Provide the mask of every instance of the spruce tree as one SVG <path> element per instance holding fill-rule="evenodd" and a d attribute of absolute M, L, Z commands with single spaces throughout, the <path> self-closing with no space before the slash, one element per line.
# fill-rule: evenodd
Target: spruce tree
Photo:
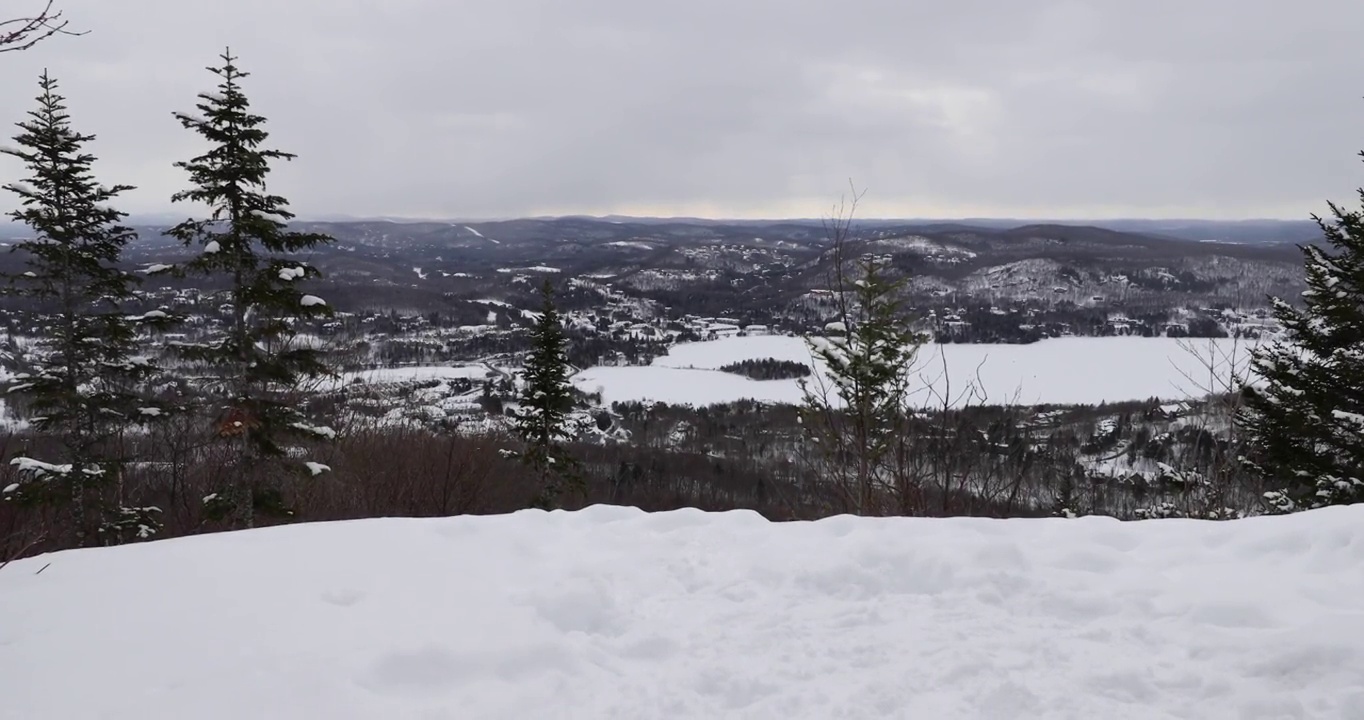
<path fill-rule="evenodd" d="M 835 289 L 838 300 L 838 319 L 826 326 L 826 337 L 806 339 L 812 354 L 826 367 L 826 374 L 799 381 L 803 396 L 801 423 L 807 438 L 813 442 L 819 473 L 838 490 L 848 511 L 861 514 L 877 513 L 877 496 L 891 485 L 895 450 L 905 428 L 909 375 L 922 338 L 910 328 L 910 319 L 901 299 L 903 281 L 888 276 L 883 260 L 869 255 L 857 261 L 852 282 L 847 282 L 847 272 L 838 268 Z"/>
<path fill-rule="evenodd" d="M 567 340 L 553 297 L 553 285 L 546 279 L 542 288 L 542 308 L 532 330 L 532 348 L 524 364 L 520 407 L 513 412 L 512 428 L 515 434 L 525 444 L 519 458 L 536 472 L 539 483 L 539 493 L 535 501 L 535 506 L 547 509 L 558 507 L 565 490 L 584 491 L 577 463 L 566 450 L 565 444 L 574 438 L 569 416 L 574 408 L 573 391 L 568 379 Z"/>
<path fill-rule="evenodd" d="M 157 369 L 139 353 L 139 326 L 160 326 L 171 317 L 164 310 L 130 316 L 128 307 L 136 301 L 137 278 L 119 267 L 122 251 L 136 234 L 120 223 L 126 215 L 108 204 L 131 186 L 103 186 L 92 175 L 93 156 L 83 148 L 94 136 L 75 132 L 55 79 L 42 74 L 37 106 L 19 126 L 16 145 L 0 151 L 22 160 L 30 173 L 26 183 L 5 186 L 20 199 L 20 208 L 7 214 L 34 233 L 11 248 L 26 255 L 27 271 L 10 278 L 14 294 L 27 298 L 31 309 L 47 325 L 28 369 L 15 377 L 7 392 L 27 401 L 33 429 L 56 440 L 52 458 L 13 457 L 21 482 L 4 489 L 7 501 L 65 504 L 70 511 L 72 543 L 78 546 L 118 542 L 128 534 L 144 537 L 155 531 L 157 509 L 128 507 L 123 496 L 123 458 L 120 440 L 127 428 L 163 417 L 168 408 L 148 397 L 147 384 Z"/>
<path fill-rule="evenodd" d="M 229 449 L 231 482 L 204 499 L 209 516 L 235 515 L 241 525 L 253 527 L 257 510 L 287 515 L 278 485 L 284 473 L 315 474 L 326 467 L 293 459 L 286 444 L 292 440 L 333 439 L 335 430 L 308 417 L 299 400 L 301 383 L 330 373 L 319 350 L 295 343 L 299 323 L 332 314 L 324 300 L 300 288 L 306 280 L 320 277 L 320 272 L 300 257 L 306 251 L 334 240 L 323 234 L 290 231 L 286 223 L 294 217 L 285 198 L 267 192 L 266 181 L 273 161 L 294 159 L 294 155 L 266 147 L 265 117 L 253 113 L 240 82 L 249 75 L 239 69 L 229 50 L 219 66 L 207 68 L 220 79 L 216 91 L 199 94 L 198 113 L 175 113 L 182 125 L 200 135 L 211 146 L 205 153 L 175 165 L 188 173 L 192 187 L 174 195 L 173 202 L 193 202 L 209 208 L 208 217 L 183 221 L 166 233 L 201 251 L 180 270 L 226 283 L 226 300 L 231 312 L 222 325 L 198 342 L 177 344 L 178 354 L 205 371 L 207 408 L 214 416 L 214 435 Z"/>
<path fill-rule="evenodd" d="M 1332 220 L 1313 215 L 1329 247 L 1302 245 L 1308 289 L 1303 293 L 1303 307 L 1298 308 L 1279 298 L 1273 299 L 1273 313 L 1288 337 L 1254 350 L 1252 370 L 1263 382 L 1245 387 L 1244 406 L 1237 419 L 1247 444 L 1246 459 L 1272 489 L 1264 496 L 1273 512 L 1286 512 L 1364 501 L 1364 213 L 1328 203 Z M 1364 205 L 1364 189 L 1359 190 L 1360 201 Z"/>

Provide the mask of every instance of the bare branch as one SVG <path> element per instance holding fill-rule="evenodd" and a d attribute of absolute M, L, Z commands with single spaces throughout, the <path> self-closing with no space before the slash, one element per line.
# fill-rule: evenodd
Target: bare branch
<path fill-rule="evenodd" d="M 46 4 L 37 15 L 6 20 L 0 20 L 0 53 L 23 51 L 31 48 L 40 42 L 57 34 L 75 36 L 83 35 L 89 32 L 68 30 L 69 21 L 63 18 L 63 11 L 53 9 L 55 0 L 46 0 Z"/>

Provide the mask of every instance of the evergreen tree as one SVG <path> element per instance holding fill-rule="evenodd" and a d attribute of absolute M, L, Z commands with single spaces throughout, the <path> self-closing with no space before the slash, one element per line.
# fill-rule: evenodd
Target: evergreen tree
<path fill-rule="evenodd" d="M 1328 203 L 1332 221 L 1314 215 L 1330 250 L 1314 245 L 1302 246 L 1308 289 L 1303 293 L 1304 307 L 1297 308 L 1279 298 L 1273 299 L 1274 315 L 1289 337 L 1255 349 L 1252 369 L 1264 382 L 1244 389 L 1244 406 L 1237 419 L 1248 446 L 1245 458 L 1273 489 L 1266 493 L 1267 504 L 1277 513 L 1364 501 L 1364 213 Z M 1359 190 L 1360 200 L 1364 204 L 1364 189 Z"/>
<path fill-rule="evenodd" d="M 910 319 L 900 298 L 903 283 L 887 275 L 882 261 L 868 256 L 857 262 L 857 278 L 850 286 L 837 291 L 841 297 L 839 318 L 825 329 L 827 337 L 806 339 L 812 353 L 827 369 L 827 380 L 820 375 L 799 381 L 803 396 L 801 420 L 806 436 L 814 442 L 822 475 L 840 491 L 848 510 L 857 513 L 877 513 L 877 494 L 891 488 L 895 450 L 905 430 L 909 374 L 922 338 L 910 328 Z"/>
<path fill-rule="evenodd" d="M 542 310 L 532 330 L 532 348 L 525 362 L 520 406 L 513 414 L 512 425 L 514 433 L 525 445 L 519 457 L 538 474 L 540 491 L 534 505 L 547 509 L 558 507 L 563 492 L 568 488 L 580 492 L 584 490 L 576 462 L 567 452 L 564 444 L 574 438 L 569 416 L 574 406 L 573 391 L 568 379 L 567 340 L 553 297 L 553 285 L 546 279 L 542 289 Z"/>
<path fill-rule="evenodd" d="M 902 514 L 911 511 L 918 498 L 903 467 L 910 371 L 924 337 L 912 330 L 910 315 L 902 300 L 904 280 L 891 277 L 886 268 L 887 258 L 863 255 L 855 260 L 848 259 L 853 250 L 852 221 L 860 194 L 854 190 L 852 206 L 846 213 L 841 204 L 825 227 L 831 246 L 827 254 L 831 269 L 829 283 L 835 306 L 835 320 L 826 325 L 825 337 L 806 338 L 811 353 L 826 369 L 798 382 L 804 396 L 799 418 L 813 451 L 810 460 L 818 475 L 840 495 L 845 512 L 873 514 L 883 511 L 879 499 L 889 492 L 898 497 Z"/>
<path fill-rule="evenodd" d="M 57 82 L 44 73 L 41 77 L 38 105 L 18 127 L 23 131 L 13 139 L 19 146 L 0 150 L 23 161 L 30 174 L 26 183 L 5 186 L 20 199 L 20 208 L 7 215 L 30 228 L 34 235 L 11 248 L 26 254 L 27 271 L 11 278 L 14 294 L 26 297 L 47 327 L 28 369 L 15 377 L 8 394 L 26 399 L 34 429 L 57 440 L 55 455 L 47 460 L 24 456 L 12 458 L 22 481 L 5 489 L 6 500 L 66 504 L 70 511 L 74 545 L 118 543 L 128 533 L 144 537 L 155 531 L 157 509 L 126 507 L 123 495 L 121 437 L 128 427 L 162 417 L 168 409 L 148 397 L 147 384 L 156 368 L 138 353 L 138 326 L 162 326 L 171 316 L 162 310 L 132 317 L 127 309 L 136 299 L 137 278 L 118 267 L 122 252 L 135 233 L 120 223 L 126 215 L 107 205 L 131 186 L 101 186 L 92 175 L 93 156 L 83 149 L 95 137 L 73 131 L 63 97 L 57 93 Z"/>
<path fill-rule="evenodd" d="M 230 318 L 202 342 L 177 344 L 177 353 L 207 372 L 206 395 L 215 418 L 215 435 L 231 448 L 232 482 L 206 499 L 206 511 L 214 517 L 235 513 L 241 525 L 252 527 L 257 510 L 286 514 L 277 483 L 285 471 L 317 474 L 324 466 L 293 461 L 284 443 L 300 439 L 331 439 L 335 431 L 308 418 L 300 404 L 300 384 L 329 373 L 319 350 L 296 343 L 298 322 L 332 314 L 322 298 L 302 292 L 299 285 L 321 273 L 299 257 L 303 252 L 334 240 L 323 234 L 290 231 L 285 223 L 294 217 L 285 198 L 267 193 L 266 182 L 272 161 L 293 159 L 295 155 L 263 147 L 269 135 L 263 128 L 266 119 L 252 112 L 240 82 L 249 75 L 239 69 L 230 51 L 223 54 L 221 66 L 207 68 L 220 79 L 217 91 L 199 94 L 198 114 L 176 113 L 183 126 L 198 133 L 210 146 L 206 153 L 175 165 L 187 171 L 192 187 L 173 196 L 173 202 L 195 202 L 209 208 L 208 218 L 185 220 L 167 233 L 202 252 L 180 270 L 225 281 Z"/>

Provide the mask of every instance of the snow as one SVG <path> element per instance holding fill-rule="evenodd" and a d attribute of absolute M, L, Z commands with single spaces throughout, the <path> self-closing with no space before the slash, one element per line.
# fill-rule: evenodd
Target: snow
<path fill-rule="evenodd" d="M 37 480 L 50 475 L 62 476 L 71 473 L 73 464 L 53 464 L 22 456 L 11 459 L 10 464 L 15 467 L 17 473 L 30 475 Z"/>
<path fill-rule="evenodd" d="M 1357 413 L 1339 410 L 1332 410 L 1332 415 L 1334 419 L 1350 423 L 1360 428 L 1364 428 L 1364 415 Z"/>
<path fill-rule="evenodd" d="M 1163 520 L 1128 523 L 1096 518 L 1031 520 L 834 518 L 812 523 L 771 524 L 752 513 L 645 512 L 601 506 L 575 513 L 527 511 L 505 516 L 370 520 L 289 526 L 44 555 L 0 569 L 0 717 L 124 720 L 274 718 L 666 718 L 670 720 L 880 718 L 1364 718 L 1364 572 L 1364 507 L 1338 507 L 1295 515 L 1222 522 Z"/>
<path fill-rule="evenodd" d="M 310 307 L 315 306 L 326 305 L 324 300 L 314 295 L 303 295 L 300 299 L 300 304 L 305 307 Z"/>
<path fill-rule="evenodd" d="M 219 252 L 221 247 L 219 242 L 215 240 L 209 242 L 204 246 L 203 251 L 204 254 L 214 254 Z"/>
<path fill-rule="evenodd" d="M 533 273 L 558 273 L 562 271 L 558 268 L 547 266 L 528 266 L 530 267 L 512 268 L 499 268 L 496 272 L 505 274 L 526 272 Z"/>
<path fill-rule="evenodd" d="M 300 431 L 323 438 L 332 439 L 336 438 L 336 432 L 333 428 L 326 426 L 316 426 L 301 422 L 291 423 L 291 427 Z"/>
<path fill-rule="evenodd" d="M 290 281 L 306 277 L 306 268 L 301 267 L 291 267 L 282 268 L 278 273 L 279 279 L 283 281 Z"/>
<path fill-rule="evenodd" d="M 418 276 L 418 278 L 423 280 L 428 278 L 427 272 L 426 274 L 421 267 L 413 267 L 412 269 L 414 273 Z"/>
<path fill-rule="evenodd" d="M 487 365 L 467 365 L 463 366 L 417 366 L 386 368 L 342 373 L 341 382 L 348 384 L 358 381 L 373 384 L 410 382 L 437 379 L 484 379 L 492 372 Z"/>
<path fill-rule="evenodd" d="M 960 401 L 969 383 L 976 385 L 989 404 L 1096 403 L 1154 398 L 1177 400 L 1206 395 L 1206 387 L 1221 387 L 1233 368 L 1228 359 L 1234 359 L 1237 372 L 1245 373 L 1250 361 L 1246 340 L 1189 340 L 1123 337 L 1119 338 L 1057 338 L 1026 345 L 952 344 L 922 346 L 911 373 L 913 402 L 925 407 L 941 404 L 944 392 Z M 593 367 L 577 373 L 571 381 L 586 393 L 601 389 L 605 401 L 652 401 L 699 406 L 750 399 L 762 402 L 799 404 L 803 397 L 797 380 L 758 381 L 718 371 L 721 366 L 747 359 L 773 358 L 816 365 L 803 338 L 782 336 L 754 336 L 676 345 L 647 367 Z M 1204 358 L 1217 360 L 1213 372 L 1203 366 Z"/>
<path fill-rule="evenodd" d="M 304 463 L 312 476 L 316 476 L 322 474 L 322 473 L 331 471 L 330 466 L 320 463 L 310 461 Z"/>
<path fill-rule="evenodd" d="M 487 237 L 477 230 L 468 226 L 463 226 L 463 228 L 474 235 L 491 243 L 497 245 L 501 245 L 500 241 Z"/>
<path fill-rule="evenodd" d="M 192 113 L 178 112 L 174 112 L 173 115 L 184 123 L 191 126 L 202 125 L 207 125 L 208 121 L 204 118 L 198 115 Z"/>
<path fill-rule="evenodd" d="M 533 320 L 538 319 L 540 314 L 533 311 L 523 310 L 519 309 L 507 302 L 494 299 L 480 299 L 471 301 L 471 302 L 496 306 L 506 308 L 517 312 L 524 318 Z"/>
<path fill-rule="evenodd" d="M 162 264 L 156 263 L 158 264 L 152 264 L 141 270 L 142 273 L 150 275 L 160 273 L 173 269 L 173 265 Z"/>
<path fill-rule="evenodd" d="M 29 185 L 25 183 L 19 183 L 10 183 L 0 187 L 18 194 L 29 196 L 36 195 L 36 191 Z"/>
<path fill-rule="evenodd" d="M 639 241 L 614 241 L 604 243 L 604 247 L 648 250 L 652 250 L 657 249 L 655 245 L 647 242 Z"/>

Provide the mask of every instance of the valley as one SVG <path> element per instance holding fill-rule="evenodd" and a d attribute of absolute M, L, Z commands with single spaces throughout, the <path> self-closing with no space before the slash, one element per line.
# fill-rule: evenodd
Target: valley
<path fill-rule="evenodd" d="M 324 273 L 310 290 L 336 310 L 330 319 L 302 328 L 294 343 L 323 350 L 339 375 L 317 387 L 319 404 L 340 408 L 348 432 L 449 434 L 490 477 L 517 470 L 491 456 L 507 443 L 508 415 L 519 403 L 520 375 L 544 280 L 551 281 L 564 323 L 572 385 L 576 389 L 575 440 L 595 499 L 653 507 L 749 507 L 774 517 L 816 517 L 834 508 L 813 483 L 798 415 L 806 384 L 817 392 L 827 378 L 804 338 L 821 336 L 836 313 L 829 241 L 820 222 L 738 223 L 563 218 L 481 223 L 342 222 L 297 224 L 338 238 L 304 257 Z M 1089 511 L 1131 517 L 1143 512 L 1218 512 L 1253 501 L 1254 487 L 1215 488 L 1198 479 L 1224 466 L 1230 390 L 1248 370 L 1249 350 L 1281 332 L 1269 316 L 1269 296 L 1297 297 L 1303 285 L 1299 250 L 1278 242 L 1217 243 L 1081 226 L 983 227 L 871 222 L 859 224 L 848 246 L 855 255 L 880 257 L 902 278 L 914 328 L 927 339 L 915 356 L 909 401 L 924 429 L 915 433 L 929 490 L 918 512 L 1023 515 Z M 176 277 L 166 269 L 189 258 L 185 249 L 146 226 L 128 252 L 129 265 L 145 278 L 134 313 L 174 313 L 185 321 L 170 334 L 146 337 L 146 352 L 159 356 L 168 343 L 192 343 L 230 317 L 216 288 Z M 4 372 L 22 372 L 28 347 L 47 321 L 8 300 Z M 788 364 L 809 375 L 762 380 L 720 368 L 745 361 Z M 5 420 L 13 433 L 25 432 L 15 407 Z M 341 467 L 340 449 L 323 461 Z"/>

